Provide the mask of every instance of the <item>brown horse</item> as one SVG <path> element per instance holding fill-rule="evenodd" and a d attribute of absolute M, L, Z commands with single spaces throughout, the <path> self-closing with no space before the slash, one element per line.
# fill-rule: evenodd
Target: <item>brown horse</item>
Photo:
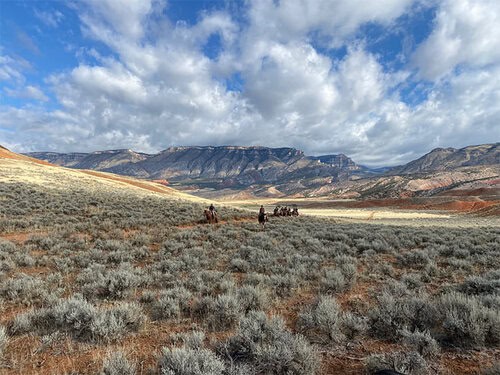
<path fill-rule="evenodd" d="M 211 224 L 218 223 L 218 219 L 216 214 L 211 212 L 210 210 L 206 209 L 205 208 L 204 212 L 207 222 L 207 223 Z"/>
<path fill-rule="evenodd" d="M 265 225 L 268 220 L 269 222 L 267 213 L 260 213 L 258 216 L 258 221 L 262 228 L 265 229 Z"/>

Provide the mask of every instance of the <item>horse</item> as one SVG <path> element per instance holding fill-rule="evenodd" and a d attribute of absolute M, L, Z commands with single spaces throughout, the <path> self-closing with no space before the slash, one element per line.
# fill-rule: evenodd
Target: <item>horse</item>
<path fill-rule="evenodd" d="M 216 213 L 212 213 L 210 210 L 206 209 L 205 208 L 204 212 L 207 222 L 207 223 L 211 224 L 218 223 L 218 219 Z"/>
<path fill-rule="evenodd" d="M 265 224 L 268 220 L 268 217 L 266 213 L 262 213 L 264 214 L 259 214 L 258 219 L 259 224 L 263 227 L 261 228 L 265 228 Z"/>

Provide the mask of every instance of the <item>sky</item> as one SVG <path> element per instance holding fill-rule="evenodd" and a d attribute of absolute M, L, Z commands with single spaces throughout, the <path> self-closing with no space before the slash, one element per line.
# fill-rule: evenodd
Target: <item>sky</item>
<path fill-rule="evenodd" d="M 419 157 L 437 147 L 456 147 L 500 141 L 500 1 L 496 0 L 211 0 L 108 0 L 42 1 L 0 0 L 0 144 L 16 152 L 44 151 L 79 152 L 125 148 L 152 153 L 174 146 L 203 145 L 252 145 L 299 148 L 309 155 L 344 153 L 363 165 L 382 166 L 402 164 Z"/>

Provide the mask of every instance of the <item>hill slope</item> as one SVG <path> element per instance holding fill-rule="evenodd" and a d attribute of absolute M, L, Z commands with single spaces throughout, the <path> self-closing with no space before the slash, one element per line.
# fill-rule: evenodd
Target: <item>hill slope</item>
<path fill-rule="evenodd" d="M 449 171 L 461 167 L 500 164 L 500 142 L 493 144 L 487 144 L 472 146 L 468 146 L 460 149 L 448 148 L 439 148 L 435 149 L 418 159 L 410 162 L 403 166 L 394 168 L 388 172 L 391 174 L 408 174 L 435 171 Z"/>
<path fill-rule="evenodd" d="M 14 182 L 47 187 L 56 190 L 63 190 L 68 188 L 68 186 L 78 186 L 82 189 L 102 189 L 107 191 L 124 192 L 141 195 L 158 194 L 173 199 L 180 199 L 188 201 L 205 202 L 202 198 L 193 196 L 151 181 L 139 180 L 129 177 L 115 175 L 107 173 L 85 170 L 76 170 L 60 167 L 41 160 L 18 154 L 10 151 L 5 148 L 0 146 L 0 182 L 7 183 L 14 183 Z"/>

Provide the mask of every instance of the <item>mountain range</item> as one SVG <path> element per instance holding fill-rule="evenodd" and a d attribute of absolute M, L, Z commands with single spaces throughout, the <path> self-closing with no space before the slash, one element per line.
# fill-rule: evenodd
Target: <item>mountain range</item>
<path fill-rule="evenodd" d="M 479 180 L 497 175 L 500 164 L 500 143 L 463 147 L 461 149 L 437 148 L 418 159 L 398 167 L 372 169 L 359 165 L 344 154 L 309 156 L 294 148 L 273 148 L 254 146 L 207 146 L 171 147 L 156 154 L 149 154 L 137 152 L 127 149 L 100 151 L 89 153 L 68 153 L 38 152 L 25 154 L 57 165 L 79 169 L 89 169 L 153 180 L 167 180 L 171 185 L 203 194 L 217 193 L 226 194 L 244 191 L 257 195 L 340 195 L 351 194 L 353 190 L 363 196 L 363 188 L 369 192 L 368 197 L 377 190 L 376 198 L 380 195 L 398 196 L 402 190 L 407 191 L 409 181 L 425 179 L 427 185 L 441 188 L 472 180 L 465 177 L 474 172 L 474 178 Z M 437 178 L 438 183 L 428 182 Z M 374 188 L 373 184 L 385 189 Z"/>
<path fill-rule="evenodd" d="M 171 183 L 185 184 L 194 182 L 215 185 L 242 187 L 250 185 L 282 182 L 299 179 L 330 178 L 336 181 L 348 178 L 350 173 L 367 169 L 358 165 L 344 154 L 308 157 L 302 151 L 292 148 L 280 148 L 229 146 L 214 147 L 206 146 L 202 147 L 172 147 L 153 155 L 141 153 L 126 149 L 120 150 L 99 151 L 90 153 L 64 153 L 42 152 L 25 154 L 57 165 L 80 169 L 91 169 L 149 179 L 168 179 Z"/>

